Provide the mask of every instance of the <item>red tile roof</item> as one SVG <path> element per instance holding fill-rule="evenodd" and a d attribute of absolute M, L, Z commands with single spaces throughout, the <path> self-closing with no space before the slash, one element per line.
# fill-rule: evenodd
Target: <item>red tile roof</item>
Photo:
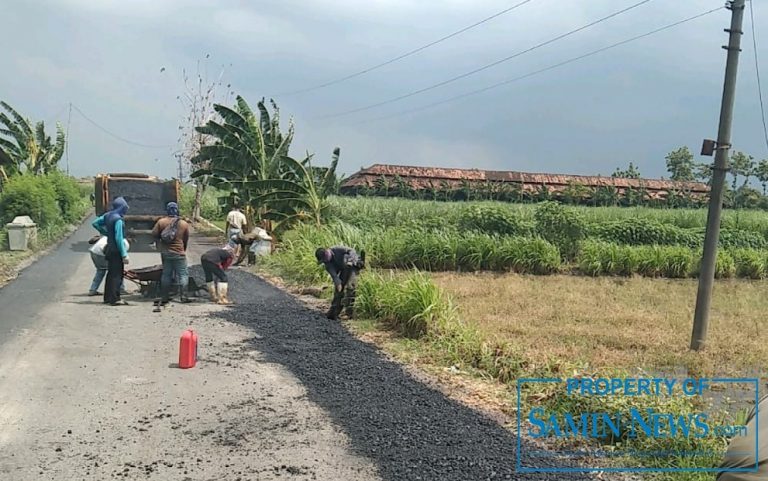
<path fill-rule="evenodd" d="M 602 186 L 613 186 L 621 190 L 629 187 L 637 189 L 644 188 L 649 192 L 675 190 L 696 193 L 706 193 L 710 189 L 705 183 L 650 179 L 635 179 L 594 176 L 515 172 L 513 171 L 496 171 L 473 169 L 440 168 L 379 164 L 375 164 L 352 175 L 342 183 L 342 189 L 348 189 L 367 185 L 372 188 L 375 181 L 382 177 L 389 178 L 400 177 L 414 188 L 429 188 L 431 183 L 437 188 L 441 182 L 452 186 L 459 185 L 462 181 L 477 182 L 500 182 L 521 183 L 525 186 L 537 187 L 545 185 L 555 190 L 566 187 L 572 183 L 593 187 Z"/>

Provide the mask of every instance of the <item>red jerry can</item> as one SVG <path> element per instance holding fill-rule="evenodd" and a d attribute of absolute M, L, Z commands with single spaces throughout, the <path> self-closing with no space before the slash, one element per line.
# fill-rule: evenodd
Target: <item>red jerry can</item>
<path fill-rule="evenodd" d="M 197 335 L 194 330 L 188 329 L 182 335 L 180 339 L 179 360 L 179 367 L 183 369 L 191 368 L 195 366 L 198 359 L 198 351 L 197 347 L 198 339 Z"/>

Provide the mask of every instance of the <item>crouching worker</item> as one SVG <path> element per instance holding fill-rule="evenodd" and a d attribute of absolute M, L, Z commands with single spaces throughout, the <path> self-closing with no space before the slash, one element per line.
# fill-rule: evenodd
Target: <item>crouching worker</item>
<path fill-rule="evenodd" d="M 108 269 L 108 263 L 104 253 L 108 240 L 107 236 L 96 236 L 88 241 L 92 246 L 89 250 L 92 261 L 96 271 L 89 292 L 89 296 L 93 296 L 102 295 L 97 291 L 107 273 Z M 124 287 L 124 282 L 121 277 L 120 292 L 122 295 L 127 293 Z M 127 253 L 129 249 L 129 242 L 123 238 L 123 244 Z"/>
<path fill-rule="evenodd" d="M 325 268 L 332 278 L 334 285 L 334 295 L 330 309 L 325 316 L 329 319 L 336 320 L 344 308 L 346 316 L 353 317 L 358 273 L 364 266 L 365 254 L 363 250 L 359 256 L 354 249 L 344 246 L 336 246 L 329 248 L 318 248 L 315 253 L 316 258 Z"/>
<path fill-rule="evenodd" d="M 219 304 L 230 304 L 228 297 L 228 280 L 226 271 L 233 261 L 235 256 L 235 247 L 231 242 L 222 248 L 213 248 L 204 253 L 201 257 L 201 264 L 204 272 L 207 289 L 211 299 Z"/>

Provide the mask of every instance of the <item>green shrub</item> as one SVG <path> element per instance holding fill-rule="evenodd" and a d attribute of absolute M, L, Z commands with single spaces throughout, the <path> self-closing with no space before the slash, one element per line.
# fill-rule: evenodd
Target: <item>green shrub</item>
<path fill-rule="evenodd" d="M 664 263 L 663 276 L 670 278 L 684 278 L 689 276 L 693 269 L 695 262 L 693 252 L 691 249 L 681 246 L 670 246 L 662 249 L 664 253 Z"/>
<path fill-rule="evenodd" d="M 740 248 L 763 249 L 768 248 L 768 243 L 765 238 L 761 234 L 754 232 L 745 230 L 729 229 L 724 228 L 720 230 L 719 245 L 725 248 Z"/>
<path fill-rule="evenodd" d="M 465 231 L 478 231 L 492 234 L 509 235 L 518 235 L 525 236 L 533 233 L 535 226 L 528 222 L 526 222 L 501 205 L 470 205 L 462 210 L 458 220 L 459 228 Z"/>
<path fill-rule="evenodd" d="M 766 257 L 762 252 L 752 249 L 736 249 L 731 252 L 736 268 L 736 276 L 742 278 L 761 279 L 765 277 L 766 273 Z"/>
<path fill-rule="evenodd" d="M 715 278 L 733 278 L 736 274 L 736 264 L 733 256 L 727 251 L 723 249 L 718 249 L 715 270 Z M 692 275 L 699 276 L 701 268 L 702 251 L 698 250 L 696 253 L 696 261 Z"/>
<path fill-rule="evenodd" d="M 689 248 L 682 246 L 637 246 L 621 245 L 599 241 L 586 241 L 582 243 L 577 264 L 580 271 L 585 274 L 593 276 L 604 275 L 616 275 L 629 276 L 635 274 L 650 277 L 684 278 L 690 276 L 695 263 L 694 252 Z"/>
<path fill-rule="evenodd" d="M 223 220 L 226 214 L 219 206 L 218 197 L 223 194 L 216 189 L 209 186 L 204 192 L 201 201 L 201 210 L 200 215 L 207 220 Z M 180 190 L 179 199 L 179 207 L 183 215 L 191 217 L 193 208 L 196 188 L 190 185 L 183 185 Z"/>
<path fill-rule="evenodd" d="M 70 177 L 58 172 L 47 174 L 47 178 L 50 182 L 55 190 L 57 202 L 64 221 L 68 223 L 79 221 L 84 213 L 83 204 L 83 198 L 81 195 L 81 191 L 76 181 Z"/>
<path fill-rule="evenodd" d="M 610 275 L 630 276 L 638 272 L 640 263 L 639 253 L 636 248 L 606 242 L 589 240 L 582 243 L 577 264 L 580 271 L 589 276 Z"/>
<path fill-rule="evenodd" d="M 408 233 L 402 236 L 402 243 L 398 245 L 399 253 L 390 264 L 378 263 L 385 258 L 390 258 L 389 254 L 376 253 L 374 266 L 383 267 L 409 268 L 414 267 L 425 270 L 436 271 L 456 270 L 467 271 L 491 270 L 496 271 L 512 271 L 521 273 L 548 274 L 558 271 L 562 265 L 557 247 L 542 239 L 491 235 L 475 232 L 459 233 L 451 231 Z M 381 233 L 380 239 L 385 239 L 389 233 Z"/>
<path fill-rule="evenodd" d="M 554 202 L 544 202 L 537 207 L 534 215 L 537 231 L 539 235 L 559 248 L 561 255 L 566 259 L 574 259 L 577 253 L 579 242 L 585 238 L 587 230 L 587 226 L 583 217 L 578 211 L 567 208 Z"/>
<path fill-rule="evenodd" d="M 682 245 L 690 247 L 696 247 L 701 245 L 704 236 L 696 230 L 686 229 L 669 224 L 665 224 L 645 218 L 629 218 L 597 224 L 590 229 L 590 235 L 608 242 L 631 245 Z"/>
<path fill-rule="evenodd" d="M 455 316 L 455 307 L 437 286 L 426 276 L 418 271 L 414 271 L 405 276 L 385 275 L 369 273 L 361 277 L 357 292 L 355 307 L 360 316 L 385 321 L 406 336 L 414 338 L 424 336 L 431 327 L 444 320 Z"/>
<path fill-rule="evenodd" d="M 551 274 L 559 271 L 562 265 L 560 253 L 557 247 L 543 239 L 536 239 L 516 237 L 502 239 L 498 246 L 497 260 L 494 264 L 495 270 L 509 270 L 520 273 L 537 274 Z"/>
<path fill-rule="evenodd" d="M 442 231 L 425 232 L 411 232 L 407 238 L 399 259 L 395 259 L 395 264 L 391 266 L 382 266 L 405 268 L 414 267 L 425 270 L 439 271 L 450 270 L 456 270 L 458 265 L 458 259 L 460 255 L 459 236 L 450 232 Z"/>
<path fill-rule="evenodd" d="M 0 196 L 0 216 L 3 224 L 10 222 L 17 216 L 28 215 L 42 228 L 55 224 L 60 222 L 61 215 L 59 205 L 57 201 L 57 194 L 52 182 L 47 177 L 31 175 L 18 175 L 13 177 L 4 185 L 2 194 Z"/>
<path fill-rule="evenodd" d="M 727 252 L 723 250 L 718 250 L 717 254 L 715 276 L 717 278 L 730 278 L 734 277 L 736 270 L 735 262 L 732 256 Z"/>

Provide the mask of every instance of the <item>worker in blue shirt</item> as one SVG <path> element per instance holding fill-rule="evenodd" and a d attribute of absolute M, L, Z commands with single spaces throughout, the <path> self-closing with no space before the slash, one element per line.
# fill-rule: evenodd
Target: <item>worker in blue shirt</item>
<path fill-rule="evenodd" d="M 124 234 L 124 216 L 128 210 L 129 206 L 123 197 L 118 197 L 111 203 L 111 210 L 99 217 L 92 223 L 93 227 L 103 235 L 107 236 L 107 243 L 104 252 L 108 267 L 104 292 L 104 303 L 113 306 L 128 305 L 125 301 L 121 299 L 121 287 L 125 265 L 129 263 Z"/>

